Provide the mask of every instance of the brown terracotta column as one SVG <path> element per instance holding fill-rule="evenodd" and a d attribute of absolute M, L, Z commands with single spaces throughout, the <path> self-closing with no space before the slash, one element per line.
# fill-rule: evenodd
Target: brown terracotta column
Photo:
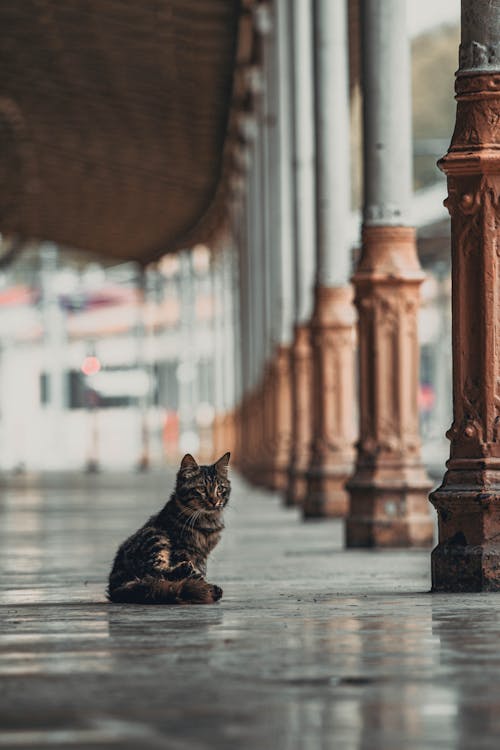
<path fill-rule="evenodd" d="M 316 207 L 317 241 L 316 281 L 311 329 L 312 371 L 312 439 L 307 491 L 303 506 L 304 517 L 345 516 L 348 504 L 344 484 L 352 471 L 354 455 L 355 376 L 354 363 L 354 330 L 355 316 L 349 279 L 351 270 L 350 221 L 349 97 L 348 84 L 347 4 L 343 1 L 316 0 L 314 7 L 316 166 Z"/>
<path fill-rule="evenodd" d="M 500 114 L 500 2 L 462 0 L 462 39 L 456 83 L 457 114 L 455 130 L 448 153 L 439 164 L 448 177 L 448 207 L 452 220 L 452 294 L 453 392 L 454 414 L 453 424 L 447 434 L 451 442 L 450 457 L 442 485 L 431 497 L 439 518 L 439 542 L 432 555 L 433 591 L 499 591 L 500 587 L 500 262 L 499 254 L 500 136 L 498 125 Z"/>
<path fill-rule="evenodd" d="M 291 437 L 287 485 L 284 497 L 287 505 L 303 505 L 306 494 L 312 432 L 311 428 L 312 392 L 311 374 L 312 366 L 310 335 L 310 321 L 312 310 L 316 244 L 314 170 L 315 166 L 313 72 L 313 0 L 294 0 L 291 4 L 292 31 L 293 121 L 293 135 L 294 233 L 295 323 L 290 362 L 291 414 Z"/>
<path fill-rule="evenodd" d="M 271 185 L 270 194 L 270 247 L 268 272 L 270 280 L 270 328 L 272 346 L 268 374 L 269 381 L 266 387 L 266 423 L 270 429 L 270 441 L 267 448 L 268 462 L 266 469 L 266 482 L 272 489 L 283 490 L 287 484 L 291 432 L 290 353 L 292 334 L 294 301 L 293 278 L 292 193 L 291 115 L 290 98 L 290 56 L 289 52 L 290 26 L 290 0 L 277 0 L 274 6 L 275 16 L 275 41 L 270 58 L 271 75 L 270 101 L 275 103 L 275 124 L 269 132 L 269 165 Z"/>
<path fill-rule="evenodd" d="M 275 166 L 275 155 L 272 151 L 272 142 L 275 137 L 276 119 L 276 98 L 273 94 L 276 88 L 275 31 L 273 22 L 271 6 L 266 2 L 254 5 L 254 23 L 260 42 L 260 76 L 261 86 L 257 100 L 259 124 L 259 148 L 260 170 L 259 209 L 258 223 L 260 235 L 260 254 L 258 284 L 256 292 L 258 305 L 262 316 L 262 362 L 259 375 L 258 391 L 255 404 L 258 423 L 256 442 L 259 452 L 259 462 L 252 480 L 260 485 L 272 488 L 275 463 L 275 450 L 273 444 L 274 421 L 270 418 L 275 397 L 273 389 L 276 381 L 272 378 L 274 350 L 272 335 L 272 298 L 273 290 L 271 274 L 271 257 L 276 248 L 276 233 L 271 222 L 271 217 L 275 208 L 277 199 L 275 187 L 276 175 L 272 173 Z"/>
<path fill-rule="evenodd" d="M 317 287 L 315 305 L 311 328 L 313 363 L 312 383 L 313 403 L 313 425 L 314 431 L 311 462 L 308 474 L 308 490 L 304 505 L 304 516 L 310 518 L 325 516 L 346 516 L 348 509 L 348 498 L 345 488 L 345 484 L 352 471 L 354 456 L 354 415 L 355 393 L 354 359 L 354 335 L 355 313 L 352 301 L 352 289 L 347 287 Z"/>
<path fill-rule="evenodd" d="M 409 53 L 404 4 L 398 0 L 362 0 L 363 121 L 364 131 L 364 193 L 362 254 L 354 276 L 355 301 L 359 317 L 358 332 L 360 393 L 360 432 L 355 473 L 349 482 L 350 508 L 346 524 L 346 543 L 348 547 L 398 546 L 424 546 L 432 543 L 433 529 L 427 498 L 430 483 L 421 461 L 417 399 L 419 370 L 419 348 L 417 329 L 420 285 L 424 277 L 417 256 L 414 230 L 409 223 L 412 188 Z"/>

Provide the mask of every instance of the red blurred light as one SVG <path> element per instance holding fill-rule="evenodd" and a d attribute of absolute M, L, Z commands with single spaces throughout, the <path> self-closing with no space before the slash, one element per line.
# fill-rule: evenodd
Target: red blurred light
<path fill-rule="evenodd" d="M 96 374 L 100 371 L 101 365 L 100 361 L 97 357 L 93 356 L 88 356 L 84 358 L 81 366 L 81 370 L 85 375 L 90 376 Z"/>

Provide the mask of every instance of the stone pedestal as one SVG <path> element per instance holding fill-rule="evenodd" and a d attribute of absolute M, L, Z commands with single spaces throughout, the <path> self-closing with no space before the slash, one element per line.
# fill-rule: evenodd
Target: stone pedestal
<path fill-rule="evenodd" d="M 302 506 L 306 497 L 307 483 L 307 472 L 309 467 L 312 432 L 312 356 L 310 327 L 306 325 L 297 325 L 290 355 L 292 403 L 290 461 L 285 499 L 286 505 L 291 506 L 297 505 Z"/>
<path fill-rule="evenodd" d="M 350 508 L 346 523 L 346 543 L 348 547 L 402 547 L 431 545 L 433 538 L 433 525 L 427 500 L 430 483 L 421 461 L 418 408 L 419 348 L 417 332 L 417 317 L 419 305 L 419 287 L 424 278 L 416 252 L 414 228 L 399 226 L 371 226 L 364 228 L 362 256 L 354 277 L 356 296 L 355 301 L 359 316 L 358 331 L 360 386 L 360 435 L 355 473 L 347 485 L 350 497 Z"/>
<path fill-rule="evenodd" d="M 304 517 L 311 518 L 326 516 L 344 517 L 347 513 L 348 499 L 344 485 L 352 471 L 354 455 L 355 421 L 355 374 L 354 370 L 355 312 L 352 302 L 352 287 L 317 287 L 315 293 L 315 305 L 311 326 L 311 335 L 313 366 L 312 371 L 312 420 L 313 438 L 307 490 L 303 506 Z"/>
<path fill-rule="evenodd" d="M 460 72 L 456 82 L 457 100 L 457 121 L 450 149 L 439 165 L 448 177 L 448 198 L 446 202 L 452 218 L 453 399 L 455 419 L 447 435 L 451 442 L 451 452 L 442 486 L 430 496 L 438 512 L 439 526 L 439 542 L 432 555 L 433 591 L 500 591 L 500 252 L 499 248 L 500 204 L 500 72 Z M 487 66 L 490 59 L 487 49 L 476 44 L 475 48 L 462 45 L 461 62 L 467 63 L 467 54 L 471 54 L 470 65 Z M 499 18 L 487 29 L 498 34 Z M 499 11 L 491 6 L 490 11 L 498 16 Z"/>

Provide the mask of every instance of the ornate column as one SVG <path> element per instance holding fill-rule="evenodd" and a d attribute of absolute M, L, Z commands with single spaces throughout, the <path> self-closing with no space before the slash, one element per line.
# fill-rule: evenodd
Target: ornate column
<path fill-rule="evenodd" d="M 500 117 L 500 1 L 462 0 L 462 35 L 456 85 L 457 112 L 455 129 L 449 150 L 439 165 L 448 176 L 448 198 L 446 202 L 452 218 L 452 334 L 453 356 L 453 423 L 447 434 L 451 442 L 450 457 L 442 485 L 430 497 L 438 512 L 439 542 L 432 554 L 433 591 L 499 591 L 500 587 L 500 255 L 499 247 L 500 205 L 500 134 L 498 128 Z"/>
<path fill-rule="evenodd" d="M 306 494 L 312 431 L 311 427 L 312 391 L 311 375 L 312 367 L 310 336 L 310 321 L 312 309 L 316 243 L 314 167 L 315 151 L 314 137 L 313 56 L 313 0 L 294 0 L 292 7 L 292 39 L 293 109 L 294 195 L 295 201 L 294 212 L 295 312 L 294 336 L 291 351 L 291 363 L 292 422 L 288 477 L 285 499 L 286 505 L 302 505 Z"/>
<path fill-rule="evenodd" d="M 419 348 L 417 330 L 420 285 L 424 277 L 416 252 L 415 231 L 410 222 L 410 209 L 412 190 L 411 105 L 410 100 L 409 45 L 406 29 L 405 4 L 399 0 L 362 0 L 363 119 L 364 129 L 364 196 L 362 252 L 354 277 L 356 305 L 359 313 L 360 433 L 355 474 L 349 482 L 350 508 L 346 524 L 346 542 L 348 547 L 395 546 L 425 546 L 432 542 L 433 526 L 427 501 L 429 481 L 421 461 L 418 406 Z"/>
<path fill-rule="evenodd" d="M 290 79 L 289 35 L 290 31 L 290 8 L 288 0 L 277 0 L 275 7 L 275 30 L 274 60 L 270 62 L 275 80 L 275 95 L 271 98 L 276 101 L 276 125 L 270 133 L 270 165 L 272 184 L 271 195 L 276 196 L 271 202 L 271 248 L 270 269 L 272 297 L 271 302 L 271 332 L 274 349 L 269 371 L 269 397 L 268 418 L 272 425 L 272 440 L 269 450 L 270 465 L 267 482 L 272 489 L 283 490 L 287 482 L 291 433 L 290 352 L 293 321 L 293 275 L 292 204 Z"/>
<path fill-rule="evenodd" d="M 275 206 L 276 196 L 272 183 L 272 168 L 276 160 L 270 149 L 276 125 L 276 105 L 274 99 L 274 77 L 275 73 L 273 48 L 275 35 L 271 6 L 265 1 L 254 5 L 254 23 L 260 46 L 258 77 L 258 91 L 255 100 L 259 131 L 258 148 L 260 164 L 259 216 L 258 223 L 260 230 L 260 244 L 259 248 L 261 268 L 258 281 L 258 301 L 262 315 L 263 333 L 262 361 L 255 407 L 258 426 L 256 438 L 260 454 L 259 468 L 254 477 L 254 481 L 265 486 L 273 486 L 274 421 L 268 418 L 273 412 L 274 390 L 273 367 L 272 316 L 272 285 L 271 272 L 272 254 L 275 249 L 273 242 L 273 229 L 271 219 Z"/>
<path fill-rule="evenodd" d="M 350 202 L 349 113 L 347 19 L 347 3 L 343 0 L 315 0 L 314 9 L 316 111 L 316 170 L 317 262 L 314 307 L 311 325 L 311 342 L 313 359 L 312 376 L 312 450 L 308 476 L 308 485 L 303 507 L 305 517 L 344 516 L 347 511 L 347 496 L 344 485 L 352 470 L 354 455 L 354 382 L 354 330 L 355 316 L 349 279 L 351 268 L 351 253 L 349 231 Z"/>
<path fill-rule="evenodd" d="M 244 376 L 244 384 L 245 390 L 243 403 L 244 419 L 244 441 L 245 449 L 243 458 L 246 476 L 251 477 L 255 475 L 258 462 L 259 445 L 256 439 L 255 396 L 259 375 L 260 360 L 259 341 L 260 332 L 259 325 L 257 268 L 259 261 L 259 241 L 260 237 L 258 208 L 259 202 L 258 161 L 258 130 L 255 115 L 249 114 L 247 121 L 247 130 L 249 141 L 249 166 L 246 211 L 246 241 L 242 258 L 242 281 L 244 288 L 244 298 L 245 312 L 244 317 L 245 327 L 243 343 L 245 347 Z"/>

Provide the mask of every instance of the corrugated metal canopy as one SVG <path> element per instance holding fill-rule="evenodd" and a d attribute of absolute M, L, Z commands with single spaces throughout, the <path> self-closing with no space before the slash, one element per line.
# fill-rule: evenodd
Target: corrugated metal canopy
<path fill-rule="evenodd" d="M 0 0 L 0 232 L 45 239 L 107 255 L 146 261 L 181 245 L 184 237 L 200 222 L 214 198 L 222 167 L 222 153 L 228 120 L 240 8 L 238 0 Z"/>

